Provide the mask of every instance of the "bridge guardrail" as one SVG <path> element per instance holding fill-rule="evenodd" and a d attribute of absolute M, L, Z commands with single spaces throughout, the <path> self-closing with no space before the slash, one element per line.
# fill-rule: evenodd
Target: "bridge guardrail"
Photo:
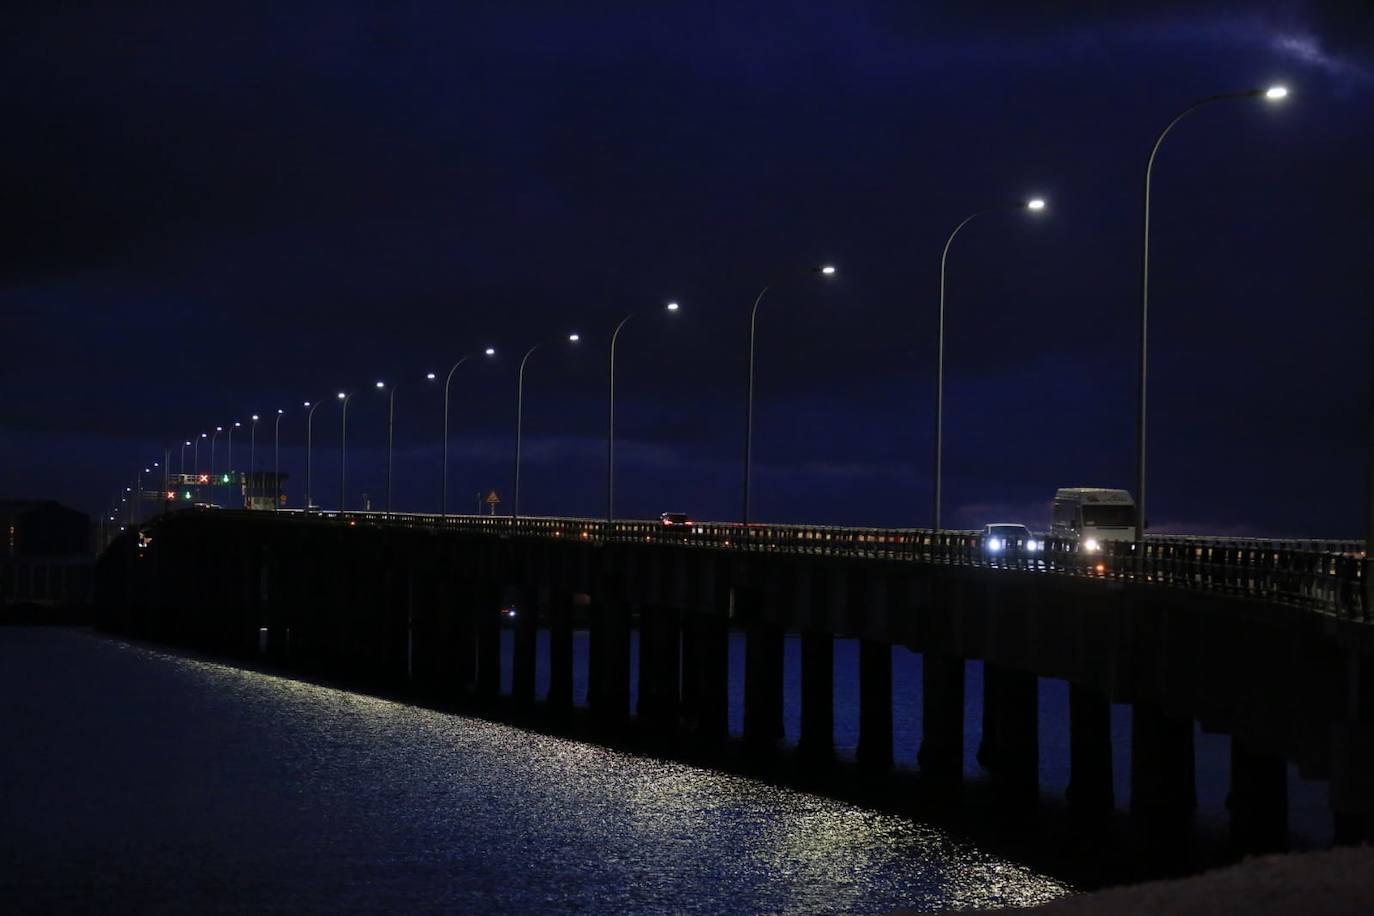
<path fill-rule="evenodd" d="M 898 528 L 862 528 L 833 526 L 702 522 L 688 526 L 666 525 L 656 520 L 615 520 L 568 517 L 527 517 L 368 512 L 311 512 L 281 510 L 278 515 L 361 524 L 458 531 L 495 536 L 545 538 L 601 543 L 643 542 L 742 552 L 849 557 L 1014 570 L 1108 580 L 1142 582 L 1165 587 L 1251 597 L 1360 620 L 1371 619 L 1364 602 L 1364 546 L 1356 541 L 1311 539 L 1210 538 L 1193 536 L 1147 536 L 1140 550 L 1135 542 L 1104 541 L 1097 552 L 1086 552 L 1076 539 L 1034 536 L 1039 549 L 1031 550 L 1018 538 L 996 554 L 985 550 L 980 532 Z"/>

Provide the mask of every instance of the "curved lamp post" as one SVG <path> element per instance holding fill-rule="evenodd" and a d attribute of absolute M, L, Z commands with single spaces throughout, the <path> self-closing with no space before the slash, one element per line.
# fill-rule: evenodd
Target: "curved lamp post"
<path fill-rule="evenodd" d="M 284 409 L 277 409 L 274 425 L 274 462 L 273 493 L 274 511 L 279 510 L 280 496 L 279 451 L 279 431 L 281 419 L 284 414 Z"/>
<path fill-rule="evenodd" d="M 184 475 L 184 456 L 185 448 L 191 446 L 192 444 L 191 440 L 186 440 L 180 450 L 179 467 L 178 475 Z"/>
<path fill-rule="evenodd" d="M 1139 357 L 1138 419 L 1137 424 L 1138 449 L 1135 540 L 1140 543 L 1144 538 L 1146 518 L 1147 420 L 1148 344 L 1149 242 L 1150 199 L 1152 170 L 1155 157 L 1164 139 L 1181 120 L 1198 109 L 1215 102 L 1237 99 L 1250 99 L 1257 98 L 1273 102 L 1285 99 L 1289 92 L 1284 86 L 1272 86 L 1268 88 L 1215 95 L 1199 100 L 1178 113 L 1158 135 L 1147 161 L 1144 184 L 1142 270 Z"/>
<path fill-rule="evenodd" d="M 448 469 L 449 420 L 450 387 L 453 376 L 457 369 L 470 359 L 473 354 L 465 354 L 456 361 L 447 374 L 444 385 L 443 431 L 442 454 L 441 515 L 447 515 Z M 483 352 L 485 356 L 492 357 L 497 353 L 493 347 L 487 347 Z M 427 378 L 432 381 L 436 378 L 435 373 L 428 373 Z"/>
<path fill-rule="evenodd" d="M 638 313 L 630 313 L 625 316 L 616 327 L 611 337 L 608 374 L 609 386 L 608 434 L 607 443 L 607 503 L 606 516 L 608 523 L 614 520 L 614 466 L 615 444 L 614 430 L 615 424 L 615 366 L 616 346 L 619 334 L 624 327 Z M 679 304 L 674 301 L 666 304 L 665 310 L 671 313 L 679 312 Z"/>
<path fill-rule="evenodd" d="M 308 408 L 307 419 L 306 467 L 305 488 L 305 501 L 304 510 L 307 514 L 312 507 L 311 492 L 311 471 L 312 467 L 311 458 L 313 414 L 321 402 L 303 401 L 303 407 Z"/>
<path fill-rule="evenodd" d="M 974 212 L 958 224 L 950 234 L 942 252 L 940 271 L 938 328 L 937 335 L 937 370 L 934 459 L 934 486 L 932 527 L 935 532 L 941 531 L 942 523 L 943 419 L 944 365 L 946 270 L 948 253 L 955 236 L 968 224 L 978 217 L 992 213 L 1013 210 L 1024 210 L 1035 213 L 1043 211 L 1045 207 L 1045 200 L 1038 198 L 1026 200 Z"/>
<path fill-rule="evenodd" d="M 752 425 L 755 373 L 755 345 L 757 312 L 762 301 L 774 284 L 768 284 L 760 291 L 753 305 L 750 322 L 749 350 L 744 451 L 743 486 L 741 520 L 744 525 L 748 525 L 750 520 L 750 491 L 752 464 Z M 832 276 L 837 272 L 834 266 L 827 265 L 811 269 L 812 273 L 827 277 Z"/>
<path fill-rule="evenodd" d="M 397 386 L 393 385 L 389 390 L 389 406 L 387 431 L 388 435 L 386 483 L 386 506 L 385 515 L 390 517 L 392 509 L 392 482 L 395 398 Z M 387 386 L 383 381 L 377 381 L 375 387 L 379 390 L 386 390 Z"/>
<path fill-rule="evenodd" d="M 210 474 L 209 483 L 211 498 L 212 503 L 218 486 L 217 478 L 215 475 L 215 452 L 216 440 L 219 433 L 223 431 L 223 426 L 216 426 L 214 433 L 211 438 Z"/>
<path fill-rule="evenodd" d="M 250 476 L 255 468 L 255 440 L 256 426 L 260 418 L 258 414 L 252 414 L 250 418 L 251 422 L 250 431 L 250 461 L 249 470 Z"/>
<path fill-rule="evenodd" d="M 193 456 L 193 473 L 199 480 L 198 448 L 200 440 L 207 438 L 207 433 L 203 432 L 194 439 Z"/>
<path fill-rule="evenodd" d="M 533 345 L 524 355 L 519 366 L 517 395 L 516 440 L 514 463 L 514 485 L 512 511 L 512 522 L 519 518 L 520 495 L 520 476 L 522 449 L 523 400 L 524 375 L 526 364 L 531 355 L 542 346 L 542 342 Z M 574 332 L 568 335 L 567 340 L 571 343 L 576 343 L 580 341 L 580 335 Z"/>
<path fill-rule="evenodd" d="M 338 392 L 337 398 L 341 403 L 342 408 L 341 415 L 341 441 L 340 464 L 340 498 L 339 511 L 341 518 L 346 506 L 346 424 L 347 408 L 353 393 Z"/>

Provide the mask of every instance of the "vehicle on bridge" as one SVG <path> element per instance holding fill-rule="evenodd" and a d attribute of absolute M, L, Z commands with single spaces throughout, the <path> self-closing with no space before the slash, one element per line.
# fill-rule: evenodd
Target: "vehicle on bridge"
<path fill-rule="evenodd" d="M 1056 493 L 1052 514 L 1051 537 L 1075 540 L 1083 553 L 1099 553 L 1107 541 L 1134 541 L 1137 511 L 1133 496 L 1125 490 L 1101 488 L 1072 487 L 1059 489 Z"/>
<path fill-rule="evenodd" d="M 662 525 L 666 527 L 685 527 L 690 528 L 694 523 L 687 513 L 679 512 L 663 512 L 660 517 Z"/>
<path fill-rule="evenodd" d="M 982 550 L 985 556 L 993 557 L 1002 556 L 1018 556 L 1037 553 L 1043 549 L 1043 541 L 1035 537 L 1028 527 L 1022 524 L 1010 523 L 993 523 L 985 526 L 981 536 Z"/>

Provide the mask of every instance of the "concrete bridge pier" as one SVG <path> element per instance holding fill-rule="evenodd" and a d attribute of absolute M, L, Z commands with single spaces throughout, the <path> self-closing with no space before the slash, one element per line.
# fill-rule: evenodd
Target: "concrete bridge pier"
<path fill-rule="evenodd" d="M 609 729 L 622 729 L 629 715 L 629 681 L 630 625 L 628 606 L 618 594 L 606 594 L 599 607 L 593 607 L 594 630 L 592 636 L 591 649 L 595 663 L 595 693 L 590 696 L 594 713 L 602 726 Z"/>
<path fill-rule="evenodd" d="M 1231 814 L 1231 842 L 1236 851 L 1247 854 L 1256 854 L 1286 851 L 1288 844 L 1288 805 L 1287 764 L 1283 757 L 1253 749 L 1243 740 L 1233 736 L 1231 740 L 1231 785 L 1226 804 Z"/>
<path fill-rule="evenodd" d="M 516 615 L 514 622 L 512 665 L 512 700 L 517 708 L 528 710 L 534 705 L 537 634 L 541 611 L 541 589 L 528 585 L 519 587 L 516 594 Z"/>
<path fill-rule="evenodd" d="M 978 758 L 990 775 L 996 794 L 1004 804 L 1021 808 L 1034 806 L 1038 798 L 1038 710 L 1037 679 L 1035 675 L 1002 667 L 992 662 L 984 662 L 984 700 L 983 733 Z"/>
<path fill-rule="evenodd" d="M 834 639 L 827 631 L 805 630 L 801 635 L 801 725 L 797 751 L 811 762 L 830 762 L 834 755 Z"/>
<path fill-rule="evenodd" d="M 473 602 L 476 642 L 476 693 L 479 700 L 489 702 L 495 699 L 500 692 L 501 628 L 500 612 L 502 597 L 500 586 L 490 581 L 479 581 L 474 588 Z"/>
<path fill-rule="evenodd" d="M 672 608 L 659 606 L 644 609 L 640 614 L 638 718 L 651 730 L 661 735 L 670 734 L 676 729 L 679 711 L 680 651 L 681 627 L 677 611 Z"/>
<path fill-rule="evenodd" d="M 928 650 L 922 657 L 922 685 L 923 733 L 918 755 L 918 761 L 923 779 L 940 789 L 953 789 L 961 785 L 963 772 L 964 736 L 965 664 L 962 658 Z"/>
<path fill-rule="evenodd" d="M 1114 805 L 1110 701 L 1095 690 L 1070 682 L 1069 688 L 1070 762 L 1070 782 L 1065 796 L 1075 812 L 1087 816 L 1105 816 L 1111 812 Z"/>
<path fill-rule="evenodd" d="M 754 619 L 747 626 L 745 633 L 746 642 L 744 716 L 744 741 L 757 749 L 774 749 L 784 736 L 783 717 L 783 673 L 784 633 L 779 625 L 771 621 Z"/>
<path fill-rule="evenodd" d="M 682 672 L 683 712 L 698 742 L 709 745 L 719 745 L 728 735 L 729 628 L 727 618 L 716 614 L 693 612 L 685 615 L 683 630 L 683 667 Z"/>
<path fill-rule="evenodd" d="M 554 593 L 549 610 L 549 688 L 547 703 L 550 710 L 557 714 L 564 715 L 570 713 L 573 707 L 573 622 L 575 595 L 568 593 Z"/>
<path fill-rule="evenodd" d="M 1194 735 L 1192 720 L 1166 713 L 1156 700 L 1136 700 L 1132 712 L 1130 812 L 1138 823 L 1147 854 L 1155 858 L 1184 861 L 1188 855 L 1191 817 L 1197 805 L 1195 782 Z"/>
<path fill-rule="evenodd" d="M 860 681 L 859 737 L 856 752 L 856 760 L 860 767 L 871 772 L 883 772 L 891 768 L 893 761 L 892 686 L 892 647 L 885 643 L 862 638 L 859 643 Z"/>

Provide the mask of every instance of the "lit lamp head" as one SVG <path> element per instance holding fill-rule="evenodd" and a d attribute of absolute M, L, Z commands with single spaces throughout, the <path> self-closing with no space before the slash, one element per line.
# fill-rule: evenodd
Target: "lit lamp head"
<path fill-rule="evenodd" d="M 200 438 L 207 438 L 208 434 L 204 432 L 200 433 Z"/>
<path fill-rule="evenodd" d="M 308 408 L 312 405 L 310 401 L 304 401 L 303 403 L 303 407 Z"/>
<path fill-rule="evenodd" d="M 576 343 L 580 341 L 580 336 L 578 333 L 574 332 L 568 335 L 568 342 Z"/>
<path fill-rule="evenodd" d="M 1277 101 L 1286 98 L 1288 94 L 1288 90 L 1285 86 L 1275 85 L 1263 90 L 1262 94 L 1265 99 L 1271 101 Z"/>
<path fill-rule="evenodd" d="M 814 271 L 824 276 L 832 276 L 836 274 L 836 267 L 832 265 L 823 265 L 816 268 Z"/>
<path fill-rule="evenodd" d="M 216 426 L 215 432 L 219 432 L 223 431 L 223 427 L 221 426 Z"/>
<path fill-rule="evenodd" d="M 285 410 L 281 409 L 277 409 L 276 413 L 279 415 L 283 415 Z"/>
<path fill-rule="evenodd" d="M 674 301 L 666 304 L 666 310 L 670 312 L 676 312 L 680 310 L 679 302 Z"/>
<path fill-rule="evenodd" d="M 191 446 L 192 444 L 193 443 L 189 440 L 186 440 L 185 445 L 187 446 Z"/>
<path fill-rule="evenodd" d="M 1045 200 L 1041 198 L 1031 198 L 1025 202 L 1026 209 L 1033 212 L 1039 212 L 1044 210 L 1046 206 Z"/>
<path fill-rule="evenodd" d="M 338 400 L 343 400 L 347 397 L 346 393 L 342 392 L 338 392 L 336 396 Z"/>
<path fill-rule="evenodd" d="M 260 418 L 258 414 L 253 414 L 250 418 L 252 422 L 258 422 Z"/>
<path fill-rule="evenodd" d="M 426 379 L 432 381 L 436 379 L 436 373 L 432 372 L 428 372 L 426 375 Z"/>
<path fill-rule="evenodd" d="M 235 428 L 240 428 L 242 424 L 238 421 L 234 421 L 234 423 L 233 424 Z"/>
<path fill-rule="evenodd" d="M 484 349 L 484 354 L 489 357 L 493 356 L 497 353 L 494 347 L 488 347 Z"/>
<path fill-rule="evenodd" d="M 382 391 L 385 387 L 385 382 L 380 380 L 375 383 L 375 388 Z"/>

